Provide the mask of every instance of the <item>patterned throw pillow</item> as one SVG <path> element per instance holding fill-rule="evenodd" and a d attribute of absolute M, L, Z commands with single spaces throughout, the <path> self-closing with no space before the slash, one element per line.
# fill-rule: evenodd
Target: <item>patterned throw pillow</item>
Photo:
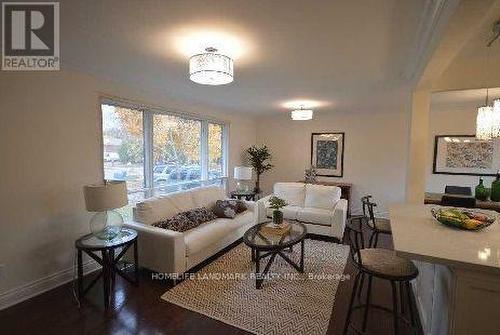
<path fill-rule="evenodd" d="M 162 220 L 154 224 L 155 227 L 181 232 L 183 232 L 194 228 L 202 224 L 202 223 L 216 219 L 217 217 L 212 211 L 206 208 L 202 207 L 201 208 L 197 208 L 184 212 L 178 214 L 169 219 Z"/>
<path fill-rule="evenodd" d="M 153 224 L 153 226 L 161 228 L 175 231 L 179 232 L 183 232 L 196 227 L 199 225 L 189 219 L 185 213 L 179 213 L 171 218 L 163 220 Z"/>
<path fill-rule="evenodd" d="M 222 218 L 229 218 L 233 219 L 236 215 L 243 212 L 247 209 L 243 201 L 239 200 L 217 200 L 217 201 L 213 209 L 213 211 L 217 217 Z"/>
<path fill-rule="evenodd" d="M 214 213 L 214 212 L 204 207 L 199 207 L 201 208 L 197 208 L 184 212 L 189 219 L 199 225 L 200 224 L 216 219 L 217 217 Z"/>
<path fill-rule="evenodd" d="M 244 201 L 240 200 L 227 200 L 230 202 L 234 202 L 236 204 L 236 208 L 237 214 L 243 213 L 243 212 L 247 210 L 247 206 L 245 205 Z"/>

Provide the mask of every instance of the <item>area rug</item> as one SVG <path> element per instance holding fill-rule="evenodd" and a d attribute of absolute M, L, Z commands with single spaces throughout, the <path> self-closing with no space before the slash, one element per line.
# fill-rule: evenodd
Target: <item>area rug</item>
<path fill-rule="evenodd" d="M 278 256 L 270 270 L 269 278 L 264 281 L 261 290 L 255 289 L 254 265 L 251 261 L 250 249 L 244 244 L 239 245 L 165 293 L 161 299 L 256 334 L 295 334 L 324 335 L 328 328 L 337 289 L 340 281 L 348 278 L 343 275 L 349 251 L 347 246 L 334 243 L 307 239 L 305 243 L 305 274 L 299 274 L 291 266 Z M 293 260 L 298 262 L 300 255 L 300 245 L 287 255 Z M 261 261 L 261 270 L 266 265 L 267 258 Z"/>

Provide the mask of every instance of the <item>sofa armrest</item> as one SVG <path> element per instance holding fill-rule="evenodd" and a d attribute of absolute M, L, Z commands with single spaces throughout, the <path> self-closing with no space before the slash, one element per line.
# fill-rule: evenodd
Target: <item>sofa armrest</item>
<path fill-rule="evenodd" d="M 272 194 L 258 200 L 257 202 L 258 222 L 259 223 L 265 222 L 267 219 L 267 207 L 269 200 L 272 196 Z"/>
<path fill-rule="evenodd" d="M 247 208 L 247 210 L 251 211 L 253 215 L 253 225 L 257 224 L 259 219 L 258 213 L 259 215 L 258 206 L 258 205 L 256 201 L 251 201 L 243 200 Z"/>
<path fill-rule="evenodd" d="M 124 223 L 125 227 L 133 229 L 138 232 L 138 243 L 139 265 L 154 271 L 164 273 L 182 273 L 186 271 L 186 248 L 184 240 L 184 236 L 182 233 L 156 227 L 132 221 Z"/>
<path fill-rule="evenodd" d="M 338 225 L 341 229 L 341 234 L 342 236 L 346 225 L 348 206 L 348 201 L 345 199 L 340 199 L 336 204 L 333 210 L 334 211 L 333 216 L 332 225 Z"/>

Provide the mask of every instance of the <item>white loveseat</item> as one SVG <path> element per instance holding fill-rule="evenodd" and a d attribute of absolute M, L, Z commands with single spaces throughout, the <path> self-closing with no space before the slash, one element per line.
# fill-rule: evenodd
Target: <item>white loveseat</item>
<path fill-rule="evenodd" d="M 138 231 L 138 240 L 139 262 L 140 266 L 161 273 L 183 273 L 242 237 L 246 230 L 257 223 L 256 207 L 254 202 L 246 202 L 248 210 L 238 215 L 233 219 L 220 218 L 204 223 L 197 227 L 184 232 L 178 232 L 152 226 L 152 224 L 162 219 L 169 218 L 180 212 L 199 207 L 211 208 L 217 200 L 227 199 L 224 190 L 216 186 L 208 186 L 170 194 L 165 196 L 151 198 L 137 204 L 134 208 L 134 221 L 126 222 L 125 226 Z"/>
<path fill-rule="evenodd" d="M 287 201 L 288 205 L 282 209 L 284 219 L 295 220 L 305 224 L 309 233 L 334 237 L 341 240 L 343 237 L 347 214 L 348 204 L 347 200 L 341 198 L 341 188 L 334 186 L 328 186 L 289 182 L 283 182 L 274 184 L 273 194 L 265 197 L 258 201 L 259 222 L 263 222 L 269 219 L 272 215 L 273 209 L 269 208 L 269 198 L 274 195 Z"/>

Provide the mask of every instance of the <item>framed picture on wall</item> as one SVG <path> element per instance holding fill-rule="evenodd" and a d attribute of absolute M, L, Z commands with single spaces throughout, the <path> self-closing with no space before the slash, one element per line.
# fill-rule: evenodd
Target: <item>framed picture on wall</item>
<path fill-rule="evenodd" d="M 477 140 L 474 135 L 439 135 L 435 137 L 433 168 L 433 174 L 489 176 L 495 176 L 498 168 L 500 168 L 500 153 L 493 141 L 485 141 Z"/>
<path fill-rule="evenodd" d="M 316 168 L 317 176 L 336 177 L 343 177 L 344 138 L 345 134 L 343 133 L 312 133 L 311 138 L 311 165 Z"/>

